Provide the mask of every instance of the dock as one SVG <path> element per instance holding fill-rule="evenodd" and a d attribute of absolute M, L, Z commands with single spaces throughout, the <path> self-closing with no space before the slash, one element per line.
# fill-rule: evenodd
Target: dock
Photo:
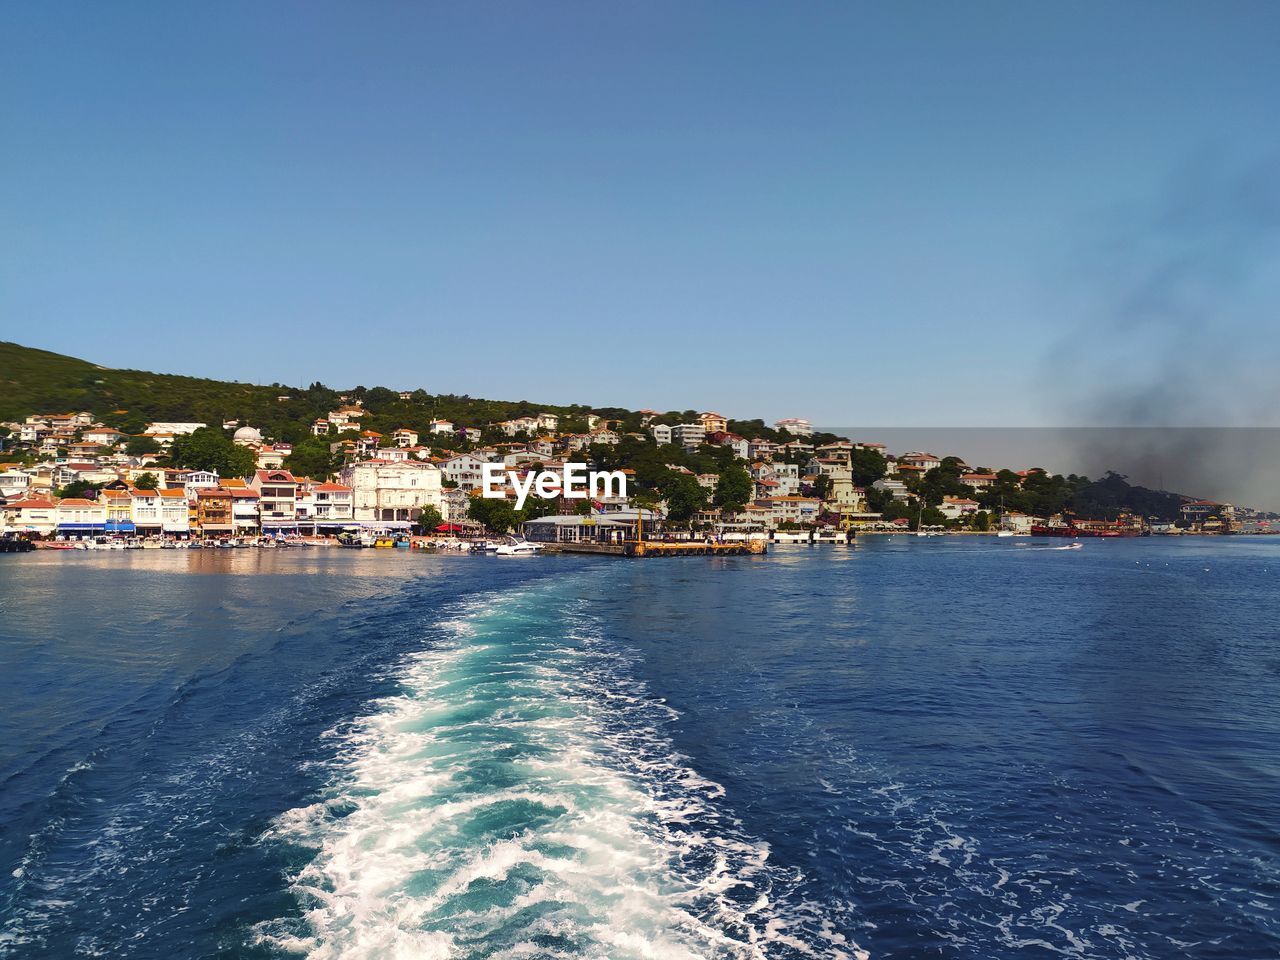
<path fill-rule="evenodd" d="M 539 543 L 545 552 L 561 552 L 625 557 L 629 558 L 760 555 L 767 553 L 767 543 L 760 540 L 734 543 L 709 543 L 693 541 L 667 541 L 629 540 L 618 543 L 578 542 Z"/>

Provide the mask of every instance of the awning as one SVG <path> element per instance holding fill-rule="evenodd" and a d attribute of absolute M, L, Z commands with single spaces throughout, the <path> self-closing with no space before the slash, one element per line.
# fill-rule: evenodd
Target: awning
<path fill-rule="evenodd" d="M 58 523 L 58 530 L 75 531 L 103 531 L 105 527 L 105 523 Z"/>
<path fill-rule="evenodd" d="M 135 532 L 136 528 L 133 522 L 129 521 L 107 521 L 104 526 L 105 531 L 110 532 Z"/>

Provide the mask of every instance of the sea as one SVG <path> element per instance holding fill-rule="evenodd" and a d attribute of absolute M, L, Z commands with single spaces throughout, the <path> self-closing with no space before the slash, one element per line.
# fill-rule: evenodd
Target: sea
<path fill-rule="evenodd" d="M 566 555 L 512 558 L 330 549 L 39 553 L 0 556 L 0 957 L 9 958 L 682 958 L 1280 958 L 1280 539 L 1257 537 L 1055 542 L 1014 537 L 868 537 L 851 546 L 783 546 L 761 557 L 630 560 Z"/>

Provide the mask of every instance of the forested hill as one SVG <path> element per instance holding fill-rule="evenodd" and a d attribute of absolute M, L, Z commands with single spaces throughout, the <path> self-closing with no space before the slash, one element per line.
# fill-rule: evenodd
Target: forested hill
<path fill-rule="evenodd" d="M 277 440 L 295 441 L 306 435 L 311 422 L 339 405 L 341 394 L 360 398 L 380 423 L 423 430 L 432 418 L 448 419 L 470 426 L 548 411 L 570 417 L 590 411 L 590 407 L 538 404 L 526 401 L 496 401 L 415 391 L 407 401 L 385 387 L 333 389 L 317 382 L 306 388 L 276 384 L 258 385 L 104 367 L 83 360 L 0 340 L 0 420 L 21 419 L 36 412 L 90 411 L 105 423 L 131 433 L 139 433 L 149 421 L 197 421 L 217 425 L 230 419 L 250 423 Z M 607 409 L 595 411 L 610 416 L 626 412 Z"/>

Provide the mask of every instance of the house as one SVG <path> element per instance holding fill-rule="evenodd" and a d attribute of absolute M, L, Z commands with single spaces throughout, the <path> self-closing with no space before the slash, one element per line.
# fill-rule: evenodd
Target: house
<path fill-rule="evenodd" d="M 259 470 L 272 470 L 279 469 L 284 465 L 285 453 L 278 448 L 270 445 L 264 445 L 257 452 L 255 464 Z"/>
<path fill-rule="evenodd" d="M 325 436 L 329 434 L 330 430 L 330 422 L 326 419 L 322 418 L 318 418 L 312 422 L 311 433 L 314 436 Z"/>
<path fill-rule="evenodd" d="M 94 500 L 75 498 L 65 498 L 57 502 L 57 531 L 59 535 L 78 539 L 96 536 L 104 532 L 106 520 L 106 508 L 104 504 Z"/>
<path fill-rule="evenodd" d="M 53 500 L 39 497 L 31 497 L 8 502 L 1 508 L 6 516 L 6 524 L 9 530 L 34 533 L 43 536 L 52 536 L 57 529 L 58 519 L 57 507 Z"/>
<path fill-rule="evenodd" d="M 785 418 L 775 421 L 774 427 L 779 431 L 785 430 L 794 437 L 807 437 L 813 435 L 814 430 L 809 420 L 802 418 Z"/>
<path fill-rule="evenodd" d="M 298 482 L 289 471 L 280 469 L 276 470 L 258 469 L 248 485 L 258 496 L 258 513 L 260 526 L 264 533 L 279 532 L 297 527 L 297 506 Z"/>
<path fill-rule="evenodd" d="M 190 532 L 190 517 L 187 496 L 185 490 L 180 488 L 158 490 L 160 497 L 161 523 L 162 531 L 168 535 L 186 537 Z"/>
<path fill-rule="evenodd" d="M 465 453 L 440 461 L 438 465 L 444 479 L 456 485 L 462 490 L 467 491 L 479 489 L 482 484 L 482 473 L 485 460 L 473 454 Z"/>
<path fill-rule="evenodd" d="M 976 490 L 984 490 L 989 488 L 994 485 L 997 479 L 997 475 L 993 473 L 975 473 L 971 472 L 961 474 L 960 481 Z"/>
<path fill-rule="evenodd" d="M 127 435 L 113 428 L 99 426 L 86 429 L 81 436 L 84 442 L 100 446 L 113 447 L 126 440 Z"/>
<path fill-rule="evenodd" d="M 455 427 L 453 422 L 441 419 L 433 419 L 429 425 L 429 432 L 435 435 L 447 435 L 455 432 Z"/>
<path fill-rule="evenodd" d="M 981 508 L 979 503 L 971 499 L 948 496 L 944 496 L 942 502 L 938 507 L 939 511 L 949 520 L 953 520 L 979 512 Z"/>
<path fill-rule="evenodd" d="M 649 426 L 649 431 L 657 445 L 666 445 L 672 443 L 672 427 L 666 424 L 654 423 Z"/>
<path fill-rule="evenodd" d="M 941 463 L 941 459 L 930 453 L 916 452 L 910 452 L 897 457 L 900 471 L 903 466 L 914 467 L 926 471 L 939 467 Z"/>
<path fill-rule="evenodd" d="M 719 432 L 727 432 L 728 426 L 727 418 L 716 412 L 704 412 L 699 415 L 698 419 L 702 426 L 705 434 L 711 434 Z"/>
<path fill-rule="evenodd" d="M 232 499 L 233 532 L 239 535 L 252 535 L 261 531 L 260 498 L 259 492 L 253 488 L 239 484 L 233 485 L 228 482 L 226 488 Z"/>
<path fill-rule="evenodd" d="M 11 469 L 0 472 L 0 497 L 8 498 L 23 498 L 30 487 L 32 479 L 30 475 L 20 470 Z"/>
<path fill-rule="evenodd" d="M 400 448 L 405 448 L 417 446 L 419 441 L 419 434 L 415 431 L 406 427 L 402 427 L 393 432 L 392 437 L 392 441 L 394 445 Z"/>
<path fill-rule="evenodd" d="M 902 480 L 890 478 L 881 478 L 872 483 L 872 488 L 878 490 L 890 493 L 895 500 L 906 500 L 910 495 L 907 486 Z"/>
<path fill-rule="evenodd" d="M 702 423 L 679 424 L 671 428 L 672 441 L 690 451 L 695 450 L 705 441 L 706 430 Z"/>
<path fill-rule="evenodd" d="M 558 415 L 545 412 L 537 414 L 537 429 L 554 433 L 558 430 L 559 420 Z"/>
<path fill-rule="evenodd" d="M 318 530 L 325 526 L 338 527 L 350 523 L 354 520 L 354 495 L 351 487 L 335 483 L 321 483 L 313 487 L 312 492 L 314 504 L 313 509 L 313 517 Z"/>
<path fill-rule="evenodd" d="M 740 435 L 724 431 L 718 431 L 707 436 L 706 442 L 718 446 L 727 446 L 731 448 L 737 458 L 746 460 L 749 456 L 750 442 Z"/>
<path fill-rule="evenodd" d="M 756 506 L 761 508 L 765 511 L 760 518 L 772 527 L 785 522 L 804 524 L 816 522 L 821 510 L 821 502 L 818 498 L 799 496 L 773 496 L 759 499 L 755 501 Z"/>
<path fill-rule="evenodd" d="M 218 487 L 220 480 L 218 473 L 213 471 L 192 470 L 186 472 L 182 478 L 183 488 L 189 501 L 194 501 L 198 490 Z"/>
<path fill-rule="evenodd" d="M 406 526 L 417 519 L 423 507 L 433 507 L 442 513 L 442 472 L 435 464 L 414 462 L 392 463 L 380 459 L 349 464 L 341 471 L 341 483 L 353 489 L 354 520 L 363 522 L 394 523 Z"/>
<path fill-rule="evenodd" d="M 776 444 L 769 440 L 764 438 L 757 438 L 750 441 L 749 450 L 749 456 L 751 460 L 766 459 L 770 459 L 776 454 L 777 448 Z"/>
<path fill-rule="evenodd" d="M 138 488 L 129 488 L 128 493 L 131 500 L 131 518 L 136 532 L 143 536 L 161 534 L 163 527 L 163 520 L 160 491 L 156 490 L 145 490 Z"/>
<path fill-rule="evenodd" d="M 99 502 L 103 503 L 106 509 L 106 519 L 104 532 L 108 534 L 121 533 L 132 533 L 136 531 L 132 513 L 132 497 L 129 489 L 105 489 L 99 492 Z"/>
<path fill-rule="evenodd" d="M 233 506 L 233 498 L 231 492 L 220 487 L 198 489 L 196 496 L 196 524 L 200 533 L 205 536 L 225 536 L 234 533 Z"/>

